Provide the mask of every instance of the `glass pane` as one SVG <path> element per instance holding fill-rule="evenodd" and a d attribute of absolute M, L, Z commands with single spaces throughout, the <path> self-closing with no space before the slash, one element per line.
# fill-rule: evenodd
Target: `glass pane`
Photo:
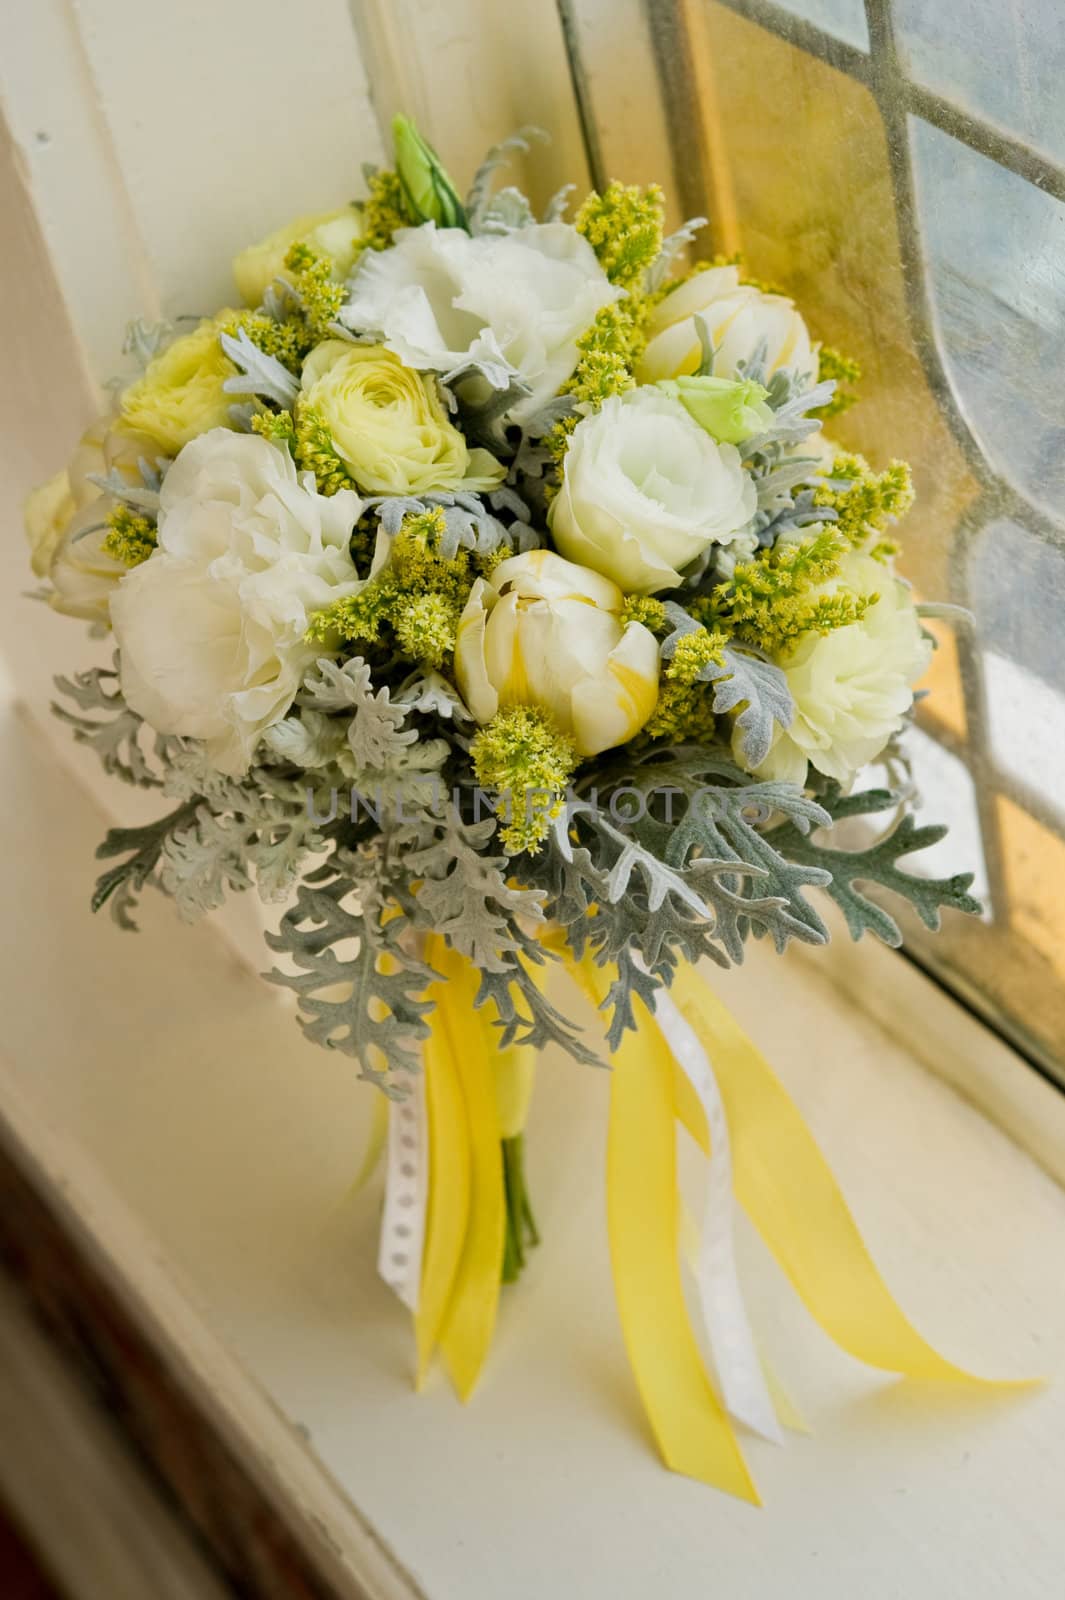
<path fill-rule="evenodd" d="M 985 903 L 985 917 L 990 917 L 990 887 L 983 851 L 981 828 L 975 784 L 965 763 L 918 727 L 907 735 L 907 746 L 921 803 L 930 818 L 939 819 L 950 816 L 950 832 L 941 842 L 914 855 L 907 868 L 926 876 L 949 876 L 964 871 L 974 872 L 973 893 Z"/>
<path fill-rule="evenodd" d="M 815 24 L 843 41 L 864 50 L 868 50 L 868 33 L 863 0 L 784 0 L 786 10 Z"/>
<path fill-rule="evenodd" d="M 945 874 L 972 869 L 988 907 L 984 920 L 948 916 L 935 936 L 903 911 L 907 947 L 1065 1079 L 1065 831 L 1058 820 L 1065 805 L 1065 322 L 1065 206 L 934 126 L 910 119 L 917 201 L 915 219 L 905 145 L 895 135 L 906 101 L 885 109 L 863 83 L 795 39 L 789 13 L 868 50 L 863 7 L 836 0 L 660 0 L 683 47 L 665 66 L 704 118 L 707 193 L 685 198 L 714 221 L 700 253 L 740 251 L 751 277 L 783 286 L 799 303 L 815 337 L 858 358 L 864 371 L 860 404 L 831 422 L 832 437 L 879 463 L 898 455 L 912 462 L 918 499 L 904 531 L 903 569 L 921 595 L 969 605 L 975 625 L 932 624 L 940 642 L 928 680 L 935 694 L 919 704 L 911 754 L 928 821 L 948 821 L 952 830 L 928 866 Z M 893 0 L 908 62 L 940 94 L 1026 138 L 1065 151 L 1064 0 Z M 677 123 L 675 160 L 682 164 L 692 131 Z M 623 179 L 628 174 L 606 147 L 604 162 Z"/>
<path fill-rule="evenodd" d="M 918 200 L 931 293 L 945 364 L 964 413 L 990 463 L 1048 515 L 1061 519 L 1065 510 L 1065 452 L 1062 448 L 1063 412 L 1061 374 L 1065 366 L 1065 207 L 1026 181 L 916 118 L 911 122 Z"/>
<path fill-rule="evenodd" d="M 979 633 L 994 642 L 996 650 L 1061 694 L 1065 692 L 1065 628 L 1062 616 L 1062 597 L 1065 593 L 1065 550 L 1031 532 L 1010 518 L 991 521 L 975 539 L 969 560 L 969 601 L 976 618 Z M 1017 605 L 1017 589 L 1023 589 L 1024 605 Z M 1011 575 L 1008 583 L 1003 581 L 1004 574 Z"/>
<path fill-rule="evenodd" d="M 1065 680 L 1053 686 L 990 646 L 985 652 L 984 665 L 990 740 L 990 755 L 996 767 L 1012 781 L 1043 802 L 1049 811 L 1061 810 L 1065 787 Z"/>
<path fill-rule="evenodd" d="M 894 0 L 893 11 L 900 50 L 911 75 L 920 83 L 1055 158 L 1065 159 L 1065 98 L 1060 90 L 1065 73 L 1065 16 L 1059 0 L 922 0 Z"/>

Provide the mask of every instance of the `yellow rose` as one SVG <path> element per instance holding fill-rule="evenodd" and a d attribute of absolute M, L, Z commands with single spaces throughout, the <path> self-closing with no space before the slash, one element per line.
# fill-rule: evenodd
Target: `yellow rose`
<path fill-rule="evenodd" d="M 31 492 L 24 505 L 24 519 L 27 537 L 30 545 L 32 571 L 39 577 L 47 577 L 58 545 L 71 521 L 76 508 L 71 492 L 68 470 L 63 470 Z"/>
<path fill-rule="evenodd" d="M 127 428 L 147 434 L 158 450 L 172 457 L 194 438 L 216 426 L 230 426 L 230 407 L 249 397 L 225 391 L 222 384 L 239 371 L 221 350 L 220 329 L 240 313 L 225 309 L 214 318 L 205 320 L 192 332 L 177 338 L 150 362 L 143 376 L 129 387 L 121 397 L 121 417 Z"/>
<path fill-rule="evenodd" d="M 90 475 L 107 476 L 113 469 L 132 483 L 140 483 L 138 460 L 142 457 L 150 461 L 159 453 L 155 441 L 128 431 L 110 417 L 102 417 L 82 437 L 67 468 L 29 495 L 24 511 L 34 573 L 51 581 L 50 604 L 58 612 L 96 622 L 108 623 L 110 592 L 128 569 L 102 550 L 107 533 L 106 519 L 117 502 L 90 480 Z"/>
<path fill-rule="evenodd" d="M 463 436 L 449 421 L 434 378 L 404 365 L 397 356 L 380 346 L 354 345 L 342 340 L 328 340 L 317 346 L 304 361 L 297 423 L 311 419 L 326 430 L 337 454 L 360 489 L 371 494 L 423 494 L 434 491 L 485 490 L 499 485 L 506 472 L 485 449 L 469 450 Z"/>
<path fill-rule="evenodd" d="M 239 253 L 232 263 L 236 285 L 246 304 L 253 307 L 261 304 L 269 284 L 283 273 L 285 256 L 293 244 L 303 243 L 332 260 L 335 277 L 340 281 L 347 277 L 359 252 L 359 242 L 362 226 L 360 215 L 354 206 L 348 205 L 337 210 L 300 216 Z"/>

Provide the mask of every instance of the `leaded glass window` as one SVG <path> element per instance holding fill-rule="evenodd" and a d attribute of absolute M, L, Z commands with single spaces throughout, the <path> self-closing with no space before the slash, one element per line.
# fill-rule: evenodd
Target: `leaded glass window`
<path fill-rule="evenodd" d="M 980 923 L 953 916 L 934 938 L 910 920 L 906 949 L 1011 1034 L 1035 1060 L 1065 1078 L 1065 142 L 1065 17 L 1059 0 L 626 0 L 560 0 L 595 175 L 645 179 L 646 150 L 666 127 L 680 210 L 710 215 L 709 251 L 740 252 L 753 277 L 783 286 L 798 300 L 816 337 L 859 358 L 864 371 L 861 404 L 832 423 L 834 438 L 880 462 L 903 455 L 914 467 L 918 504 L 906 523 L 903 569 L 922 596 L 953 600 L 972 612 L 971 625 L 937 627 L 941 641 L 911 742 L 928 814 L 952 823 L 950 839 L 936 849 L 936 871 L 973 867 L 988 910 Z M 635 32 L 645 39 L 646 93 L 634 94 L 631 65 Z M 626 81 L 611 81 L 612 34 L 625 29 Z M 629 109 L 625 119 L 607 112 L 620 95 Z"/>

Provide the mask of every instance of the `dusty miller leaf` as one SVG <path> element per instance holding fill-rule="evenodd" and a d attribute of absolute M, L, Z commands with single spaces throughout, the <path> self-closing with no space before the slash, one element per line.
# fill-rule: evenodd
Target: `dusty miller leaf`
<path fill-rule="evenodd" d="M 509 186 L 497 192 L 490 200 L 481 212 L 478 231 L 482 233 L 505 233 L 531 225 L 535 220 L 529 201 L 517 187 Z"/>
<path fill-rule="evenodd" d="M 546 223 L 554 223 L 564 221 L 566 212 L 569 206 L 570 197 L 575 191 L 577 186 L 573 183 L 568 183 L 559 188 L 549 199 L 545 207 L 542 220 Z"/>
<path fill-rule="evenodd" d="M 415 743 L 418 737 L 416 730 L 404 727 L 407 715 L 406 707 L 391 704 L 389 687 L 384 686 L 374 691 L 370 666 L 360 657 L 352 657 L 342 663 L 322 656 L 304 679 L 303 689 L 297 699 L 299 704 L 321 712 L 350 712 L 346 737 L 357 771 L 382 772 L 402 759 L 406 747 Z"/>
<path fill-rule="evenodd" d="M 485 852 L 497 828 L 494 819 L 466 823 L 450 803 L 442 819 L 427 818 L 420 831 L 431 835 L 425 842 L 407 842 L 403 855 L 405 869 L 410 878 L 418 881 L 412 895 L 428 924 L 458 952 L 484 971 L 507 970 L 506 953 L 518 948 L 512 932 L 513 918 L 520 915 L 531 921 L 542 921 L 543 891 L 509 886 L 510 860 L 504 854 L 490 855 Z"/>
<path fill-rule="evenodd" d="M 125 704 L 119 685 L 116 657 L 111 669 L 96 668 L 76 674 L 73 679 L 58 676 L 54 681 L 59 692 L 73 701 L 78 710 L 73 711 L 57 703 L 52 703 L 53 714 L 72 729 L 75 740 L 94 750 L 108 773 L 138 787 L 159 787 L 160 779 L 152 769 L 139 740 L 146 724 Z M 80 714 L 87 712 L 103 712 L 102 719 Z"/>
<path fill-rule="evenodd" d="M 331 881 L 300 884 L 294 906 L 283 916 L 278 934 L 266 934 L 268 947 L 288 957 L 299 970 L 295 974 L 273 969 L 267 979 L 296 992 L 302 1029 L 310 1041 L 358 1059 L 361 1077 L 376 1084 L 394 1099 L 404 1095 L 403 1076 L 418 1070 L 420 1045 L 430 1031 L 424 1019 L 433 1006 L 423 993 L 437 975 L 407 948 L 401 937 L 406 924 L 402 915 L 386 920 L 375 897 L 361 903 L 357 882 L 333 867 Z"/>
<path fill-rule="evenodd" d="M 707 678 L 714 683 L 713 710 L 721 715 L 742 706 L 736 722 L 744 758 L 751 768 L 757 768 L 768 756 L 772 744 L 774 723 L 785 729 L 793 722 L 795 707 L 784 672 L 753 647 L 724 646 L 725 665 L 721 668 L 711 663 L 706 670 Z"/>
<path fill-rule="evenodd" d="M 484 555 L 499 547 L 514 548 L 512 531 L 487 508 L 476 494 L 457 491 L 453 493 L 430 494 L 422 497 L 404 496 L 381 497 L 367 503 L 377 507 L 381 529 L 390 538 L 394 538 L 407 515 L 421 515 L 432 509 L 441 509 L 444 515 L 445 531 L 439 545 L 439 555 L 446 560 L 454 559 L 460 547 Z M 504 505 L 500 509 L 516 510 L 515 505 Z"/>
<path fill-rule="evenodd" d="M 122 350 L 123 354 L 132 355 L 143 370 L 171 339 L 176 331 L 173 323 L 165 320 L 149 321 L 143 318 L 135 318 L 127 324 Z"/>
<path fill-rule="evenodd" d="M 886 889 L 908 902 L 928 929 L 938 930 L 943 907 L 978 916 L 982 906 L 969 892 L 974 874 L 965 872 L 948 878 L 925 877 L 901 870 L 898 861 L 940 841 L 949 832 L 945 825 L 918 825 L 910 814 L 904 814 L 892 830 L 862 850 L 836 849 L 797 831 L 790 822 L 772 830 L 770 837 L 777 848 L 794 861 L 807 862 L 832 874 L 825 891 L 843 911 L 852 937 L 856 940 L 869 931 L 893 948 L 902 944 L 901 930 L 893 917 L 857 888 L 860 882 Z M 833 822 L 880 813 L 896 808 L 899 797 L 891 791 L 874 789 L 843 797 L 833 784 L 821 799 Z"/>
<path fill-rule="evenodd" d="M 149 882 L 158 885 L 157 870 L 165 843 L 172 832 L 181 830 L 195 815 L 195 803 L 188 802 L 167 815 L 141 827 L 110 829 L 96 851 L 98 860 L 121 856 L 127 858 L 101 875 L 97 882 L 91 901 L 91 909 L 95 912 L 110 901 L 113 916 L 119 925 L 128 932 L 137 929 L 132 917 L 140 893 Z"/>
<path fill-rule="evenodd" d="M 681 252 L 693 241 L 697 232 L 707 225 L 708 219 L 700 215 L 684 221 L 681 227 L 664 239 L 658 255 L 648 268 L 644 276 L 643 289 L 645 293 L 652 293 L 661 288 L 673 263 Z"/>
<path fill-rule="evenodd" d="M 345 741 L 345 728 L 342 720 L 305 706 L 299 717 L 287 717 L 266 730 L 263 737 L 267 748 L 281 761 L 306 769 L 323 768 L 335 762 Z"/>
<path fill-rule="evenodd" d="M 125 478 L 115 467 L 106 474 L 87 474 L 88 481 L 110 496 L 154 517 L 158 513 L 159 505 L 158 485 L 144 484 L 138 485 Z M 92 530 L 85 529 L 85 534 Z"/>
<path fill-rule="evenodd" d="M 284 409 L 290 410 L 299 392 L 298 382 L 279 361 L 263 352 L 249 337 L 245 329 L 240 327 L 236 335 L 220 333 L 220 341 L 224 352 L 238 368 L 240 374 L 227 378 L 223 385 L 224 391 L 242 395 L 255 394 L 274 402 Z"/>
<path fill-rule="evenodd" d="M 827 882 L 825 870 L 787 860 L 770 842 L 764 827 L 776 812 L 784 813 L 802 832 L 829 822 L 827 811 L 793 784 L 757 782 L 733 764 L 718 748 L 688 745 L 662 751 L 653 749 L 618 760 L 616 784 L 644 796 L 640 813 L 627 827 L 654 857 L 676 870 L 703 874 L 697 886 L 713 911 L 713 932 L 728 960 L 740 961 L 747 932 L 768 933 L 782 950 L 790 938 L 821 944 L 828 937 L 823 921 L 805 898 L 804 889 Z M 605 772 L 599 775 L 600 806 L 609 798 Z M 655 965 L 637 940 L 650 967 Z"/>
<path fill-rule="evenodd" d="M 243 818 L 215 815 L 203 804 L 185 827 L 171 831 L 163 843 L 160 860 L 161 886 L 172 899 L 183 920 L 192 922 L 223 905 L 229 891 L 242 891 L 250 886 L 251 879 L 247 869 L 247 849 L 255 825 Z"/>
<path fill-rule="evenodd" d="M 483 231 L 483 220 L 491 202 L 491 188 L 494 175 L 501 168 L 508 165 L 512 155 L 527 152 L 534 141 L 547 142 L 548 135 L 537 127 L 528 124 L 490 148 L 477 170 L 465 200 L 465 208 L 469 230 L 473 235 Z"/>
<path fill-rule="evenodd" d="M 557 1009 L 544 993 L 542 984 L 536 977 L 536 969 L 548 960 L 542 948 L 533 940 L 525 939 L 517 928 L 520 948 L 500 971 L 483 971 L 476 1001 L 478 1008 L 492 1000 L 497 1016 L 500 1050 L 516 1045 L 541 1051 L 555 1043 L 579 1063 L 601 1066 L 600 1059 L 584 1040 L 579 1026 Z"/>
<path fill-rule="evenodd" d="M 409 711 L 435 715 L 446 721 L 472 722 L 473 718 L 455 689 L 448 681 L 435 671 L 429 671 L 424 674 L 417 674 L 406 682 L 397 693 L 393 703 Z"/>
<path fill-rule="evenodd" d="M 709 661 L 700 669 L 696 680 L 714 683 L 713 710 L 720 716 L 743 706 L 736 723 L 744 756 L 751 769 L 764 762 L 772 744 L 774 723 L 786 729 L 794 718 L 795 708 L 785 674 L 760 651 L 751 646 L 730 644 L 723 647 L 724 665 Z M 672 659 L 680 639 L 700 630 L 700 626 L 677 602 L 665 602 L 666 615 L 673 625 L 671 633 L 663 640 L 661 651 L 664 659 Z"/>

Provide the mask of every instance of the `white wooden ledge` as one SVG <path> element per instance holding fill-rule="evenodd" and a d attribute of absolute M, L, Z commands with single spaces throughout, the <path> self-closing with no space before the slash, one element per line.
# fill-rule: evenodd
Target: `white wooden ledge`
<path fill-rule="evenodd" d="M 124 936 L 86 910 L 103 818 L 30 725 L 10 711 L 2 724 L 4 884 L 0 1106 L 15 1140 L 195 1388 L 257 1477 L 284 1499 L 343 1593 L 533 1600 L 547 1594 L 696 1600 L 711 1592 L 768 1600 L 781 1594 L 1031 1600 L 1058 1593 L 1065 1548 L 1059 1500 L 1065 1472 L 1065 1395 L 1060 1386 L 1014 1398 L 938 1398 L 872 1378 L 826 1343 L 752 1239 L 743 1238 L 745 1267 L 772 1360 L 816 1431 L 782 1449 L 748 1446 L 767 1509 L 759 1512 L 664 1472 L 653 1455 L 625 1363 L 610 1291 L 601 1188 L 607 1077 L 562 1060 L 545 1060 L 529 1141 L 532 1181 L 545 1241 L 518 1289 L 506 1291 L 495 1350 L 478 1395 L 463 1409 L 440 1378 L 419 1398 L 410 1387 L 411 1341 L 405 1315 L 373 1274 L 378 1191 L 349 1196 L 371 1100 L 346 1059 L 304 1045 L 282 1001 L 243 968 L 211 927 L 183 928 L 161 899 L 146 902 L 141 936 Z M 1043 1170 L 866 1017 L 850 1009 L 810 966 L 755 950 L 747 967 L 720 980 L 721 991 L 776 1065 L 822 1140 L 888 1277 L 923 1330 L 958 1360 L 1001 1374 L 1060 1373 L 1065 1342 L 1065 1196 Z"/>

